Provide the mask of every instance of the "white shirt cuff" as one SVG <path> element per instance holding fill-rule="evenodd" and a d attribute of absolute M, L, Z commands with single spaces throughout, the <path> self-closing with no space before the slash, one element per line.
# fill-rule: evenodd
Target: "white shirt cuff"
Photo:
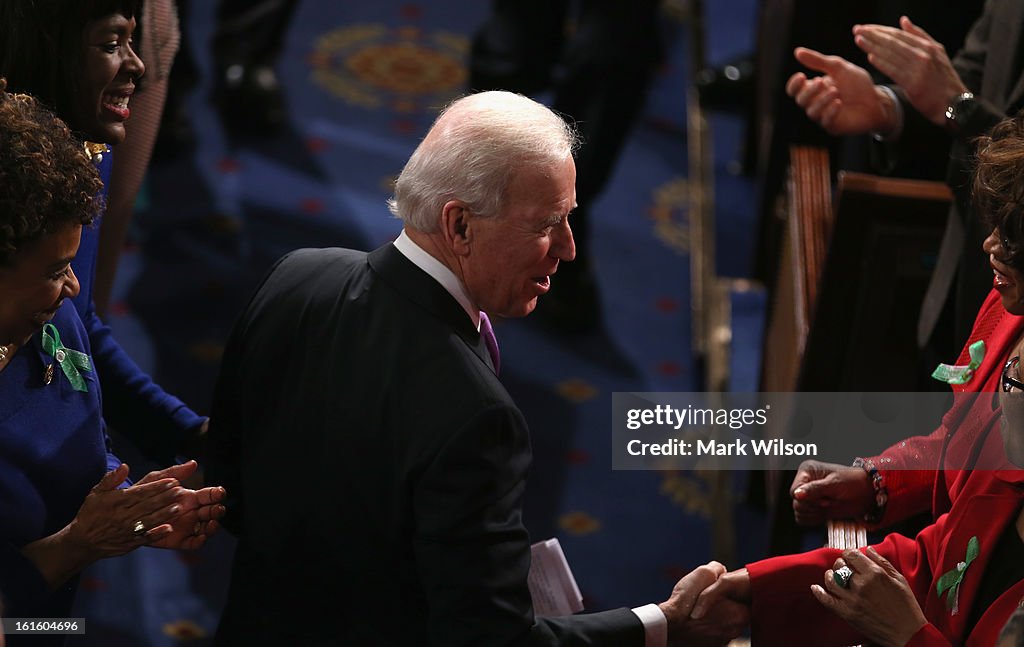
<path fill-rule="evenodd" d="M 664 614 L 656 604 L 649 604 L 644 606 L 632 609 L 632 611 L 640 620 L 644 627 L 645 635 L 645 647 L 667 647 L 667 620 Z"/>

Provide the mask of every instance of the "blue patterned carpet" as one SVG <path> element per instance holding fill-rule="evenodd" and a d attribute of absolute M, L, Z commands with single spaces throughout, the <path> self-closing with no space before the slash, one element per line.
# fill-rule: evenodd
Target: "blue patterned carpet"
<path fill-rule="evenodd" d="M 208 101 L 210 60 L 206 53 L 216 3 L 194 1 L 186 30 L 205 80 L 189 99 L 189 117 L 200 138 L 194 155 L 155 163 L 120 271 L 111 322 L 124 345 L 164 386 L 203 412 L 208 409 L 222 344 L 233 319 L 270 263 L 286 251 L 303 246 L 346 246 L 369 249 L 393 238 L 400 228 L 384 207 L 391 181 L 433 119 L 434 109 L 464 90 L 468 37 L 483 20 L 488 3 L 482 1 L 335 3 L 305 1 L 294 18 L 278 68 L 290 103 L 290 131 L 274 138 L 235 147 L 228 142 Z M 525 513 L 535 539 L 558 535 L 591 610 L 663 600 L 679 575 L 711 557 L 709 515 L 734 515 L 741 526 L 743 557 L 756 557 L 761 549 L 759 516 L 745 508 L 710 510 L 707 474 L 612 471 L 610 454 L 611 394 L 616 391 L 689 391 L 699 386 L 691 350 L 685 123 L 686 27 L 669 12 L 664 24 L 670 52 L 642 120 L 628 144 L 609 187 L 593 209 L 592 246 L 603 299 L 606 331 L 577 339 L 550 336 L 535 320 L 507 321 L 497 327 L 503 358 L 502 377 L 531 424 L 536 458 Z M 88 618 L 88 634 L 73 645 L 209 645 L 226 587 L 233 541 L 225 533 L 193 555 L 147 550 L 98 564 L 85 574 L 76 614 Z M 749 273 L 754 215 L 752 184 L 727 172 L 739 152 L 743 126 L 735 117 L 717 116 L 713 119 L 716 153 L 720 275 L 743 276 Z M 718 62 L 751 49 L 755 0 L 724 0 L 708 4 L 709 57 Z M 758 355 L 761 302 L 756 295 L 737 299 L 735 343 L 751 358 Z M 744 388 L 754 389 L 756 372 L 749 361 L 735 363 Z M 303 493 L 301 480 L 286 466 L 272 478 Z"/>

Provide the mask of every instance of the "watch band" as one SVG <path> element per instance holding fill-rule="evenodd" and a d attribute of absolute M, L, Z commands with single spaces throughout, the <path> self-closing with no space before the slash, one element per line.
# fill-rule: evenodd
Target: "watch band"
<path fill-rule="evenodd" d="M 959 94 L 952 98 L 946 109 L 945 114 L 947 128 L 954 133 L 962 131 L 969 119 L 971 111 L 967 107 L 973 105 L 975 98 L 973 93 L 968 91 Z"/>

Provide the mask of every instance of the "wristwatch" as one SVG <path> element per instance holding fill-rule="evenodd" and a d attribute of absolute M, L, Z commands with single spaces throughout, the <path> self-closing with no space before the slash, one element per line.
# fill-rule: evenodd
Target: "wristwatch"
<path fill-rule="evenodd" d="M 954 133 L 962 132 L 966 127 L 977 108 L 978 104 L 973 93 L 969 92 L 964 92 L 954 97 L 950 102 L 945 111 L 946 125 L 948 130 Z"/>

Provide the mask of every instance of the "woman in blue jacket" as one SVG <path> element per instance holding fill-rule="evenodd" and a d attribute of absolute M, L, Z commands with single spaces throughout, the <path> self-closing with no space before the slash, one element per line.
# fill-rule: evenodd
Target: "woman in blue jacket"
<path fill-rule="evenodd" d="M 128 467 L 111 454 L 101 410 L 103 399 L 87 331 L 71 299 L 79 294 L 79 283 L 71 264 L 76 257 L 83 227 L 92 223 L 100 180 L 90 160 L 63 123 L 31 97 L 7 93 L 0 78 L 0 242 L 0 590 L 6 616 L 25 618 L 68 617 L 79 571 L 96 560 L 125 553 L 145 545 L 168 548 L 198 548 L 223 514 L 223 488 L 185 489 L 179 483 L 197 469 L 193 461 L 148 474 L 135 485 L 127 485 Z"/>
<path fill-rule="evenodd" d="M 35 0 L 31 2 L 0 3 L 0 76 L 6 77 L 10 91 L 30 94 L 54 110 L 87 145 L 105 183 L 113 160 L 109 148 L 125 140 L 125 124 L 130 116 L 131 98 L 146 69 L 131 47 L 140 0 Z M 207 421 L 175 397 L 165 392 L 131 359 L 96 313 L 92 295 L 102 214 L 98 213 L 93 224 L 83 228 L 79 252 L 72 266 L 80 281 L 80 293 L 72 299 L 85 327 L 105 394 L 102 414 L 108 423 L 138 446 L 146 456 L 159 463 L 172 462 L 177 455 L 197 457 Z"/>

